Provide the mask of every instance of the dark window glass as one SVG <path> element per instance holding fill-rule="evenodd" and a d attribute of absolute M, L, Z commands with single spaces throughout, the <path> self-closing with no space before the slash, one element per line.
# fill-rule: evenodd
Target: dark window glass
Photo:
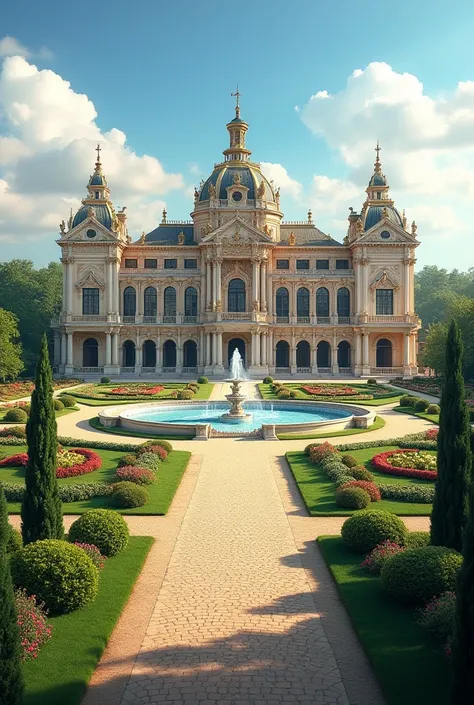
<path fill-rule="evenodd" d="M 317 317 L 329 317 L 329 293 L 327 288 L 322 287 L 317 290 L 316 295 L 316 313 Z"/>
<path fill-rule="evenodd" d="M 277 317 L 289 317 L 289 295 L 288 290 L 284 287 L 280 287 L 276 293 L 276 313 Z"/>
<path fill-rule="evenodd" d="M 176 316 L 176 290 L 172 287 L 167 287 L 164 292 L 164 315 L 172 317 Z"/>
<path fill-rule="evenodd" d="M 136 290 L 130 286 L 125 288 L 123 296 L 123 310 L 124 308 L 123 316 L 136 316 Z"/>
<path fill-rule="evenodd" d="M 155 287 L 146 287 L 144 294 L 144 316 L 152 317 L 156 317 L 157 313 L 157 293 Z"/>
<path fill-rule="evenodd" d="M 98 341 L 93 338 L 89 338 L 84 341 L 83 346 L 83 367 L 98 367 Z"/>
<path fill-rule="evenodd" d="M 320 259 L 316 260 L 316 269 L 323 270 L 328 270 L 329 268 L 329 260 L 327 259 Z"/>
<path fill-rule="evenodd" d="M 123 345 L 123 363 L 124 367 L 134 367 L 136 358 L 136 350 L 134 341 L 126 340 Z"/>
<path fill-rule="evenodd" d="M 317 346 L 317 366 L 323 368 L 329 368 L 331 365 L 331 349 L 327 341 L 320 341 Z"/>
<path fill-rule="evenodd" d="M 88 229 L 86 233 L 86 236 L 91 239 L 95 237 L 96 235 L 96 231 L 92 229 Z"/>
<path fill-rule="evenodd" d="M 310 358 L 310 346 L 308 341 L 301 341 L 297 343 L 296 352 L 296 362 L 297 368 L 310 367 L 311 363 Z"/>
<path fill-rule="evenodd" d="M 351 364 L 351 349 L 350 344 L 346 341 L 341 341 L 338 346 L 337 355 L 337 359 L 339 368 L 350 368 Z"/>
<path fill-rule="evenodd" d="M 289 358 L 290 350 L 289 345 L 287 341 L 279 341 L 276 346 L 276 367 L 281 368 L 289 368 Z"/>
<path fill-rule="evenodd" d="M 143 345 L 143 367 L 156 367 L 156 343 L 150 340 L 146 340 Z"/>
<path fill-rule="evenodd" d="M 183 361 L 184 367 L 197 367 L 197 346 L 196 342 L 191 340 L 187 340 L 184 344 L 183 349 Z"/>
<path fill-rule="evenodd" d="M 297 317 L 309 317 L 309 305 L 310 297 L 309 290 L 305 287 L 298 289 L 297 294 Z"/>
<path fill-rule="evenodd" d="M 229 284 L 228 291 L 228 312 L 245 312 L 246 308 L 245 283 L 240 279 L 232 279 Z"/>
<path fill-rule="evenodd" d="M 138 267 L 138 263 L 137 259 L 125 259 L 125 268 L 136 268 Z"/>
<path fill-rule="evenodd" d="M 85 288 L 81 291 L 83 292 L 82 305 L 82 309 L 83 315 L 99 315 L 99 288 Z"/>
<path fill-rule="evenodd" d="M 156 269 L 157 267 L 157 259 L 145 259 L 144 262 L 144 268 L 149 269 Z"/>
<path fill-rule="evenodd" d="M 289 260 L 285 259 L 280 259 L 276 261 L 276 269 L 282 270 L 286 270 L 289 269 Z"/>
<path fill-rule="evenodd" d="M 349 260 L 347 259 L 336 259 L 336 269 L 349 269 Z"/>
<path fill-rule="evenodd" d="M 97 190 L 95 193 L 95 199 L 99 199 L 99 193 Z"/>
<path fill-rule="evenodd" d="M 197 259 L 185 259 L 184 262 L 184 268 L 187 269 L 197 269 Z"/>
<path fill-rule="evenodd" d="M 392 367 L 392 343 L 387 339 L 381 339 L 377 341 L 376 350 L 376 367 Z"/>
<path fill-rule="evenodd" d="M 166 340 L 163 346 L 163 367 L 176 368 L 176 343 L 172 340 Z"/>
<path fill-rule="evenodd" d="M 337 312 L 339 317 L 346 317 L 346 318 L 350 316 L 350 293 L 348 289 L 344 287 L 338 289 L 337 294 Z"/>
<path fill-rule="evenodd" d="M 177 259 L 164 259 L 164 268 L 167 269 L 177 269 Z"/>
<path fill-rule="evenodd" d="M 309 260 L 307 259 L 296 260 L 296 269 L 299 270 L 309 270 Z"/>
<path fill-rule="evenodd" d="M 393 315 L 393 289 L 377 289 L 376 292 L 376 315 Z"/>
<path fill-rule="evenodd" d="M 197 304 L 198 300 L 197 291 L 194 287 L 188 287 L 185 291 L 185 316 L 197 316 Z"/>

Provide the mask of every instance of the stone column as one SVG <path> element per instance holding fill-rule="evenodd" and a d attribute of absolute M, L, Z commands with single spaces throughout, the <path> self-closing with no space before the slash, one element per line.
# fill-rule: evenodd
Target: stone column
<path fill-rule="evenodd" d="M 106 340 L 105 361 L 105 366 L 110 366 L 112 363 L 112 359 L 111 336 L 110 332 L 106 332 Z"/>
<path fill-rule="evenodd" d="M 362 346 L 361 336 L 360 332 L 356 332 L 355 337 L 355 351 L 354 374 L 359 375 L 361 374 L 362 364 L 362 356 L 361 358 Z"/>
<path fill-rule="evenodd" d="M 253 266 L 252 279 L 252 299 L 251 310 L 259 311 L 259 303 L 258 299 L 259 295 L 259 262 L 256 258 L 252 262 Z"/>
<path fill-rule="evenodd" d="M 271 275 L 267 267 L 267 305 L 268 313 L 270 316 L 273 312 L 273 284 Z"/>
<path fill-rule="evenodd" d="M 334 329 L 333 333 L 333 337 L 331 349 L 331 356 L 332 374 L 337 376 L 339 372 L 338 359 L 338 350 L 337 343 L 336 332 Z"/>
<path fill-rule="evenodd" d="M 260 349 L 261 365 L 266 367 L 268 363 L 267 362 L 267 338 L 268 336 L 262 333 L 260 336 Z"/>
<path fill-rule="evenodd" d="M 217 259 L 215 264 L 216 270 L 216 289 L 215 293 L 216 307 L 216 311 L 222 311 L 222 306 L 221 283 L 221 272 L 222 260 Z"/>
<path fill-rule="evenodd" d="M 273 330 L 269 328 L 267 339 L 267 363 L 270 369 L 273 370 L 275 365 L 274 364 L 273 341 Z"/>
<path fill-rule="evenodd" d="M 111 259 L 108 259 L 107 264 L 107 276 L 106 280 L 107 298 L 107 309 L 106 313 L 110 315 L 113 311 L 113 264 Z"/>
<path fill-rule="evenodd" d="M 403 296 L 402 309 L 401 314 L 406 315 L 410 313 L 411 296 L 410 277 L 410 259 L 406 257 L 403 261 Z"/>
<path fill-rule="evenodd" d="M 158 372 L 162 374 L 163 362 L 163 349 L 161 337 L 161 333 L 159 332 L 158 331 L 156 344 L 157 346 L 157 358 L 156 367 Z"/>
<path fill-rule="evenodd" d="M 212 352 L 211 365 L 216 365 L 217 363 L 217 335 L 216 333 L 212 333 Z"/>
<path fill-rule="evenodd" d="M 210 311 L 212 307 L 212 270 L 211 261 L 207 259 L 206 266 L 206 310 Z"/>
<path fill-rule="evenodd" d="M 198 369 L 200 373 L 202 368 L 203 368 L 205 364 L 205 353 L 204 334 L 204 330 L 200 328 L 199 333 L 199 337 L 198 360 Z"/>
<path fill-rule="evenodd" d="M 217 365 L 218 367 L 222 367 L 223 362 L 222 357 L 222 332 L 218 332 L 216 335 L 217 340 L 216 344 L 217 348 Z"/>
<path fill-rule="evenodd" d="M 362 374 L 365 375 L 371 375 L 370 369 L 369 354 L 369 334 L 363 334 L 362 343 Z"/>
<path fill-rule="evenodd" d="M 293 332 L 291 339 L 290 348 L 290 372 L 291 374 L 295 374 L 297 370 L 296 347 L 296 345 L 295 336 Z"/>
<path fill-rule="evenodd" d="M 403 375 L 410 375 L 410 333 L 405 333 L 404 336 L 403 364 Z"/>
<path fill-rule="evenodd" d="M 317 360 L 317 342 L 316 337 L 317 336 L 313 335 L 311 351 L 311 374 L 313 375 L 317 375 L 318 373 Z"/>
<path fill-rule="evenodd" d="M 290 323 L 297 323 L 297 293 L 298 287 L 295 282 L 290 290 Z"/>
<path fill-rule="evenodd" d="M 135 367 L 134 371 L 135 375 L 139 376 L 141 372 L 142 362 L 142 352 L 140 334 L 141 333 L 137 332 L 135 342 Z"/>
<path fill-rule="evenodd" d="M 215 311 L 216 309 L 216 304 L 217 296 L 216 298 L 217 290 L 217 269 L 216 262 L 212 260 L 212 280 L 213 284 L 212 291 L 212 310 Z"/>
<path fill-rule="evenodd" d="M 255 346 L 256 348 L 255 339 L 255 333 L 251 332 L 251 367 L 255 367 Z"/>
<path fill-rule="evenodd" d="M 63 332 L 61 335 L 61 365 L 65 365 L 66 364 L 67 356 L 67 334 Z"/>
<path fill-rule="evenodd" d="M 62 260 L 63 267 L 62 270 L 63 271 L 62 290 L 62 312 L 63 314 L 67 313 L 67 284 L 68 266 L 67 261 L 64 257 Z"/>
<path fill-rule="evenodd" d="M 176 350 L 176 372 L 177 374 L 181 374 L 181 370 L 183 365 L 183 347 L 181 339 L 181 337 L 178 332 L 178 338 Z"/>
<path fill-rule="evenodd" d="M 67 332 L 67 347 L 66 360 L 65 373 L 66 375 L 73 374 L 74 370 L 73 359 L 73 332 Z"/>
<path fill-rule="evenodd" d="M 68 266 L 67 287 L 68 313 L 73 314 L 73 264 L 70 260 Z"/>
<path fill-rule="evenodd" d="M 266 312 L 267 310 L 267 296 L 266 292 L 267 284 L 266 280 L 267 264 L 266 260 L 261 261 L 260 275 L 261 273 L 260 290 L 260 296 L 261 300 L 260 304 L 261 308 L 261 311 Z"/>
<path fill-rule="evenodd" d="M 54 368 L 60 365 L 61 359 L 61 341 L 60 334 L 59 330 L 55 329 L 54 332 L 54 346 L 53 363 Z"/>
<path fill-rule="evenodd" d="M 119 365 L 118 356 L 118 351 L 119 335 L 116 331 L 112 337 L 112 364 L 113 366 L 117 366 Z"/>
<path fill-rule="evenodd" d="M 261 365 L 261 349 L 260 351 L 261 336 L 259 332 L 255 333 L 255 363 L 254 363 L 256 367 L 260 367 Z"/>
<path fill-rule="evenodd" d="M 206 332 L 206 344 L 205 365 L 209 367 L 212 363 L 211 358 L 211 338 L 212 334 L 208 332 Z"/>

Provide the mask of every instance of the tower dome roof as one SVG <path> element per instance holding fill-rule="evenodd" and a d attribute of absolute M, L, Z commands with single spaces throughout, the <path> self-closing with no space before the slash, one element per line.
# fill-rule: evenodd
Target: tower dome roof
<path fill-rule="evenodd" d="M 371 178 L 369 182 L 369 187 L 372 186 L 387 186 L 387 181 L 385 176 L 381 173 L 374 173 Z"/>
<path fill-rule="evenodd" d="M 89 181 L 89 185 L 94 186 L 107 186 L 107 183 L 105 177 L 102 173 L 96 172 L 91 176 Z"/>
<path fill-rule="evenodd" d="M 88 217 L 89 213 L 89 209 L 91 209 L 96 219 L 109 230 L 112 230 L 113 218 L 112 206 L 108 203 L 103 204 L 85 204 L 81 206 L 75 215 L 72 222 L 72 228 L 76 227 Z"/>
<path fill-rule="evenodd" d="M 209 184 L 215 185 L 217 198 L 222 199 L 228 199 L 227 188 L 236 183 L 248 188 L 247 199 L 255 199 L 259 186 L 263 180 L 265 191 L 265 198 L 270 201 L 275 202 L 275 195 L 271 184 L 261 172 L 257 165 L 245 164 L 231 164 L 224 163 L 217 166 L 211 175 L 205 182 L 200 191 L 199 202 L 209 200 Z"/>
<path fill-rule="evenodd" d="M 364 225 L 364 231 L 368 231 L 380 221 L 384 217 L 386 217 L 395 224 L 403 227 L 403 221 L 397 209 L 392 205 L 383 204 L 385 205 L 371 205 L 367 210 Z"/>

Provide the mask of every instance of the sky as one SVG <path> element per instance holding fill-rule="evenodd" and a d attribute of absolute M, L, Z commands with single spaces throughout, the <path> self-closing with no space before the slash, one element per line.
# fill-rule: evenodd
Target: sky
<path fill-rule="evenodd" d="M 472 210 L 474 202 L 474 5 L 473 1 L 401 0 L 393 4 L 343 0 L 260 0 L 256 3 L 237 3 L 147 0 L 106 0 L 93 4 L 52 0 L 42 3 L 25 0 L 3 6 L 0 33 L 0 261 L 26 257 L 40 266 L 58 258 L 59 222 L 78 208 L 95 161 L 94 147 L 101 142 L 102 160 L 115 207 L 127 206 L 129 231 L 134 239 L 158 225 L 164 205 L 171 220 L 187 220 L 192 209 L 194 186 L 209 176 L 229 142 L 225 126 L 234 115 L 234 99 L 230 95 L 239 84 L 242 118 L 249 123 L 247 145 L 265 173 L 281 190 L 281 206 L 287 220 L 304 220 L 310 207 L 317 227 L 341 241 L 346 233 L 348 208 L 360 209 L 373 167 L 375 142 L 380 139 L 382 163 L 397 207 L 418 224 L 418 267 L 434 265 L 465 270 L 474 265 Z"/>

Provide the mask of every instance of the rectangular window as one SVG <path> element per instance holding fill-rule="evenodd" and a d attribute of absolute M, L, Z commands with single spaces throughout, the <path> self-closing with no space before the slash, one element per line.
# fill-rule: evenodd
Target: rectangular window
<path fill-rule="evenodd" d="M 164 268 L 167 269 L 177 269 L 177 259 L 164 259 Z"/>
<path fill-rule="evenodd" d="M 309 260 L 307 259 L 300 259 L 296 261 L 296 269 L 299 270 L 309 270 L 310 266 L 309 265 Z"/>
<path fill-rule="evenodd" d="M 187 269 L 197 269 L 197 259 L 184 259 L 184 268 Z"/>
<path fill-rule="evenodd" d="M 323 270 L 329 270 L 329 260 L 327 259 L 317 259 L 316 262 L 316 269 Z"/>
<path fill-rule="evenodd" d="M 147 269 L 157 269 L 157 259 L 145 259 L 144 262 L 144 268 Z"/>
<path fill-rule="evenodd" d="M 125 268 L 136 268 L 138 267 L 138 263 L 137 259 L 125 259 Z"/>
<path fill-rule="evenodd" d="M 99 315 L 99 288 L 83 288 L 82 293 L 82 311 L 83 315 Z"/>
<path fill-rule="evenodd" d="M 276 262 L 276 269 L 279 270 L 288 270 L 289 268 L 289 260 L 287 259 L 278 259 Z"/>
<path fill-rule="evenodd" d="M 393 289 L 377 289 L 376 292 L 376 315 L 393 315 Z"/>
<path fill-rule="evenodd" d="M 347 259 L 336 259 L 336 269 L 349 269 L 349 260 Z"/>

